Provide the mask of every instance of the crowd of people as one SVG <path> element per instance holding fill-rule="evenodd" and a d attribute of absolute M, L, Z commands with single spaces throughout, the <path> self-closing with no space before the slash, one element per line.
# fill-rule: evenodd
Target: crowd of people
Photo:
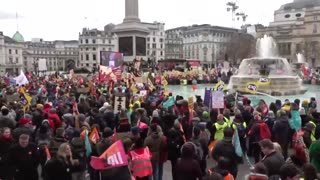
<path fill-rule="evenodd" d="M 279 100 L 268 105 L 262 99 L 258 107 L 252 107 L 249 99 L 244 97 L 242 101 L 231 108 L 218 109 L 211 109 L 205 105 L 201 97 L 197 97 L 195 102 L 187 102 L 188 97 L 174 96 L 172 92 L 167 93 L 161 86 L 151 86 L 147 83 L 136 92 L 132 92 L 132 83 L 123 79 L 106 83 L 75 79 L 71 80 L 61 80 L 56 75 L 48 78 L 30 77 L 29 84 L 21 86 L 8 86 L 2 90 L 0 104 L 0 180 L 37 180 L 41 177 L 45 180 L 114 180 L 148 179 L 159 180 L 164 179 L 164 163 L 170 160 L 173 180 L 196 180 L 245 179 L 237 177 L 239 165 L 245 163 L 251 166 L 251 173 L 247 175 L 246 179 L 278 179 L 287 180 L 303 178 L 307 180 L 317 179 L 317 174 L 320 170 L 320 140 L 320 115 L 316 111 L 316 102 L 314 98 L 301 102 L 298 98 L 293 102 L 287 100 L 283 103 Z M 118 140 L 122 141 L 129 163 L 128 165 L 100 170 L 95 169 L 90 162 L 93 156 L 99 157 Z M 87 134 L 97 130 L 99 139 L 92 140 L 87 144 Z M 120 96 L 127 100 L 123 104 L 115 106 L 115 97 Z M 11 101 L 8 97 L 16 93 L 20 94 L 21 101 Z M 217 164 L 213 167 L 207 167 L 207 162 L 210 158 Z M 83 87 L 89 87 L 91 91 L 85 92 L 76 90 Z M 239 138 L 239 147 L 235 142 L 235 136 Z M 239 155 L 237 148 L 242 149 L 243 155 Z M 144 91 L 148 93 L 139 96 L 139 91 Z M 106 159 L 105 166 L 110 165 Z"/>

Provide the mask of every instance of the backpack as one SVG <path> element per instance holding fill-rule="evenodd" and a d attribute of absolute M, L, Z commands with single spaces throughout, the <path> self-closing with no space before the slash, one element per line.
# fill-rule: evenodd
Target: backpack
<path fill-rule="evenodd" d="M 196 155 L 198 160 L 203 160 L 204 156 L 204 152 L 200 143 L 199 140 L 192 140 L 191 142 L 195 145 L 196 151 Z"/>
<path fill-rule="evenodd" d="M 234 124 L 236 126 L 239 137 L 240 138 L 244 138 L 246 134 L 246 129 L 243 124 L 243 123 L 238 124 L 234 123 L 233 122 L 232 128 Z"/>
<path fill-rule="evenodd" d="M 271 135 L 268 125 L 265 123 L 261 123 L 259 124 L 260 138 L 261 140 L 266 139 L 271 139 L 272 136 Z"/>

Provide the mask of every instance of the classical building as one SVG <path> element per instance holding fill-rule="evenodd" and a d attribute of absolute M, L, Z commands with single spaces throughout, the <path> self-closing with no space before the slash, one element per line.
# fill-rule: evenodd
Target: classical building
<path fill-rule="evenodd" d="M 78 40 L 70 41 L 45 41 L 40 38 L 33 38 L 32 41 L 24 42 L 23 59 L 24 71 L 31 71 L 35 72 L 38 71 L 38 59 L 46 59 L 47 67 L 47 71 L 67 71 L 74 68 L 78 66 L 79 62 L 78 60 L 79 56 L 78 45 Z"/>
<path fill-rule="evenodd" d="M 236 29 L 216 26 L 212 26 L 208 24 L 201 25 L 195 25 L 184 27 L 175 28 L 175 29 L 166 30 L 166 59 L 185 59 L 198 60 L 204 65 L 211 65 L 215 64 L 219 60 L 224 59 L 227 51 L 227 46 L 230 41 L 233 34 L 238 32 L 240 30 Z"/>
<path fill-rule="evenodd" d="M 165 58 L 165 38 L 164 23 L 157 22 L 149 23 L 141 22 L 139 16 L 139 11 L 138 0 L 125 0 L 125 17 L 122 23 L 117 25 L 111 24 L 104 27 L 104 30 L 92 29 L 84 28 L 82 32 L 79 35 L 79 44 L 80 52 L 79 50 L 80 67 L 94 68 L 100 63 L 100 51 L 111 51 L 123 53 L 124 57 L 124 61 L 132 61 L 136 58 L 147 60 L 147 59 L 154 60 L 161 60 Z"/>
<path fill-rule="evenodd" d="M 265 35 L 269 35 L 273 37 L 277 42 L 279 52 L 280 56 L 287 58 L 291 62 L 297 62 L 296 53 L 303 53 L 306 59 L 310 66 L 315 67 L 320 66 L 319 57 L 320 59 L 320 0 L 293 0 L 293 2 L 286 4 L 282 5 L 279 9 L 275 11 L 274 16 L 274 21 L 270 23 L 268 27 L 261 27 L 257 28 L 257 37 L 261 37 Z"/>
<path fill-rule="evenodd" d="M 11 38 L 7 36 L 3 35 L 3 32 L 0 32 L 0 74 L 2 75 L 6 73 L 7 72 L 12 75 L 15 75 L 19 73 L 19 71 L 23 66 L 22 56 L 23 52 L 24 45 L 23 42 L 23 36 L 18 32 Z"/>

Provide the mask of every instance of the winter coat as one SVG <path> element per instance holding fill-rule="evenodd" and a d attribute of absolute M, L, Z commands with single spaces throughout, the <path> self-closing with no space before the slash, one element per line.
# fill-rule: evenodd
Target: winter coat
<path fill-rule="evenodd" d="M 63 137 L 56 137 L 50 141 L 49 145 L 48 149 L 49 147 L 50 152 L 52 157 L 56 156 L 56 155 L 61 144 L 65 143 L 68 141 Z"/>
<path fill-rule="evenodd" d="M 9 159 L 12 164 L 14 168 L 14 179 L 17 180 L 38 180 L 38 167 L 40 159 L 39 157 L 39 153 L 36 145 L 31 143 L 26 147 L 24 148 L 17 144 L 13 146 L 10 150 Z"/>
<path fill-rule="evenodd" d="M 264 157 L 261 161 L 266 167 L 268 171 L 268 175 L 269 177 L 275 175 L 279 175 L 281 166 L 286 163 L 283 157 L 283 156 L 275 151 L 270 154 Z"/>
<path fill-rule="evenodd" d="M 49 112 L 48 115 L 48 120 L 49 120 L 53 121 L 54 125 L 53 131 L 55 132 L 55 130 L 61 126 L 62 122 L 60 118 L 57 113 L 53 113 Z"/>
<path fill-rule="evenodd" d="M 44 167 L 44 180 L 72 180 L 72 174 L 71 169 L 72 167 L 63 161 L 58 159 L 55 157 L 48 161 Z"/>
<path fill-rule="evenodd" d="M 152 133 L 145 139 L 144 144 L 144 145 L 148 147 L 152 155 L 151 161 L 159 161 L 160 159 L 160 153 L 163 147 L 162 136 L 157 133 Z"/>
<path fill-rule="evenodd" d="M 12 166 L 10 166 L 9 156 L 10 151 L 10 147 L 11 147 L 13 143 L 13 139 L 12 137 L 8 138 L 1 136 L 0 139 L 0 179 L 4 179 L 4 180 L 8 179 L 12 179 L 13 177 L 13 170 Z"/>
<path fill-rule="evenodd" d="M 179 159 L 174 170 L 173 171 L 173 180 L 202 180 L 202 172 L 199 164 L 197 160 L 191 158 L 189 159 Z"/>
<path fill-rule="evenodd" d="M 320 171 L 320 141 L 316 141 L 312 143 L 309 149 L 311 163 L 316 167 L 318 172 Z"/>
<path fill-rule="evenodd" d="M 289 126 L 288 118 L 286 117 L 279 117 L 276 121 L 273 128 L 274 138 L 275 136 L 275 142 L 277 142 L 281 145 L 282 144 L 288 144 L 289 130 L 290 127 Z"/>
<path fill-rule="evenodd" d="M 86 150 L 85 148 L 85 144 L 83 140 L 79 137 L 77 137 L 72 139 L 70 145 L 71 145 L 73 158 L 75 160 L 79 160 L 79 165 L 74 167 L 73 170 L 73 172 L 84 172 L 86 169 L 86 161 L 87 159 L 85 155 Z"/>
<path fill-rule="evenodd" d="M 296 131 L 297 133 L 301 128 L 302 121 L 300 115 L 300 114 L 298 110 L 292 110 L 291 115 L 291 117 L 289 121 L 290 128 Z"/>
<path fill-rule="evenodd" d="M 264 122 L 262 121 L 257 121 L 255 122 L 254 122 L 248 134 L 250 134 L 248 135 L 252 138 L 253 142 L 252 140 L 253 143 L 257 143 L 261 140 L 260 131 L 260 124 Z"/>
<path fill-rule="evenodd" d="M 216 161 L 220 158 L 218 157 L 224 157 L 230 160 L 229 170 L 228 168 L 227 170 L 232 174 L 236 174 L 235 171 L 236 173 L 238 169 L 238 165 L 242 160 L 242 158 L 237 156 L 235 149 L 232 143 L 232 140 L 227 139 L 223 139 L 218 142 L 217 143 L 212 151 L 213 159 L 217 160 Z"/>
<path fill-rule="evenodd" d="M 180 130 L 172 128 L 173 129 L 169 130 L 167 138 L 168 154 L 168 159 L 171 160 L 176 160 L 181 156 L 181 152 L 180 150 L 182 146 L 184 143 L 183 134 Z"/>
<path fill-rule="evenodd" d="M 77 107 L 78 108 L 78 112 L 81 114 L 85 114 L 89 113 L 90 109 L 90 107 L 85 103 L 79 103 Z"/>

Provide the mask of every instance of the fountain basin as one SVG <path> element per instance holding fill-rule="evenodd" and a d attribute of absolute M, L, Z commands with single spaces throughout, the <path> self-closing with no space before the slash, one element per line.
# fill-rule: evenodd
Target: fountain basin
<path fill-rule="evenodd" d="M 268 78 L 269 82 L 268 84 L 258 85 L 257 92 L 260 93 L 268 94 L 272 96 L 289 96 L 293 95 L 304 94 L 307 90 L 302 86 L 302 82 L 301 78 L 293 74 L 292 70 L 289 64 L 286 59 L 282 58 L 252 58 L 250 59 L 244 59 L 241 63 L 239 69 L 238 74 L 231 77 L 229 82 L 228 89 L 230 91 L 236 91 L 244 94 L 248 94 L 247 87 L 248 83 L 255 83 L 259 84 L 260 78 Z"/>

